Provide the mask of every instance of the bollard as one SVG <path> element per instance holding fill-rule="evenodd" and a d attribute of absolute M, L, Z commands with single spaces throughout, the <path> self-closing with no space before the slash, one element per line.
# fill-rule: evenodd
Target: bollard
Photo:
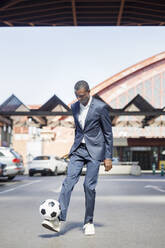
<path fill-rule="evenodd" d="M 156 171 L 156 166 L 154 162 L 152 165 L 152 170 L 154 176 Z"/>
<path fill-rule="evenodd" d="M 164 164 L 161 164 L 161 176 L 164 176 Z"/>

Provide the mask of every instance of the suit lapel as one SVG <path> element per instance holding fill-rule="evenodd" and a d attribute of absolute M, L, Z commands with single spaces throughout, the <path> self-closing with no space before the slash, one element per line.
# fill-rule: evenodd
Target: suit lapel
<path fill-rule="evenodd" d="M 85 121 L 84 129 L 85 129 L 88 119 L 91 114 L 93 110 L 94 104 L 94 99 L 93 96 L 89 107 L 89 108 Z M 78 101 L 76 106 L 75 113 L 75 117 L 78 124 L 81 129 L 82 129 L 81 125 L 79 121 L 80 106 L 80 102 Z"/>
<path fill-rule="evenodd" d="M 80 103 L 78 100 L 75 113 L 75 117 L 80 128 L 82 129 L 82 128 L 79 121 L 80 105 Z"/>
<path fill-rule="evenodd" d="M 93 110 L 94 104 L 94 99 L 93 96 L 89 107 L 89 108 L 85 121 L 84 129 L 85 129 L 88 119 L 91 114 Z"/>

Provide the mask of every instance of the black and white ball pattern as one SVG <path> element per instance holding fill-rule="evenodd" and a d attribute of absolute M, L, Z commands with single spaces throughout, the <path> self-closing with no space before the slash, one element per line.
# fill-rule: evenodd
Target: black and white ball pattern
<path fill-rule="evenodd" d="M 44 201 L 40 206 L 39 211 L 41 215 L 44 219 L 53 220 L 57 218 L 60 214 L 61 210 L 60 209 L 60 205 L 58 201 L 56 200 L 50 199 L 48 199 Z"/>

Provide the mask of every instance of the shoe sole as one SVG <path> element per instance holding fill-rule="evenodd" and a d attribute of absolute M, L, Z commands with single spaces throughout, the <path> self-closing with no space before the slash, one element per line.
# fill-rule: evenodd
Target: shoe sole
<path fill-rule="evenodd" d="M 96 234 L 94 233 L 86 234 L 85 232 L 85 236 L 91 236 Z"/>
<path fill-rule="evenodd" d="M 45 228 L 50 230 L 54 232 L 59 232 L 48 225 L 46 224 L 42 224 L 43 228 L 44 226 Z"/>

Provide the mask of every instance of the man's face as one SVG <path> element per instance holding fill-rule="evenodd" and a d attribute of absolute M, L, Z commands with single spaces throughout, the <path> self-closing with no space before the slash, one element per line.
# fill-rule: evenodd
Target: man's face
<path fill-rule="evenodd" d="M 87 105 L 87 104 L 89 100 L 90 96 L 89 92 L 90 94 L 90 91 L 86 91 L 86 89 L 84 88 L 82 88 L 80 89 L 76 91 L 75 90 L 75 94 L 80 103 L 84 105 L 84 106 Z"/>

